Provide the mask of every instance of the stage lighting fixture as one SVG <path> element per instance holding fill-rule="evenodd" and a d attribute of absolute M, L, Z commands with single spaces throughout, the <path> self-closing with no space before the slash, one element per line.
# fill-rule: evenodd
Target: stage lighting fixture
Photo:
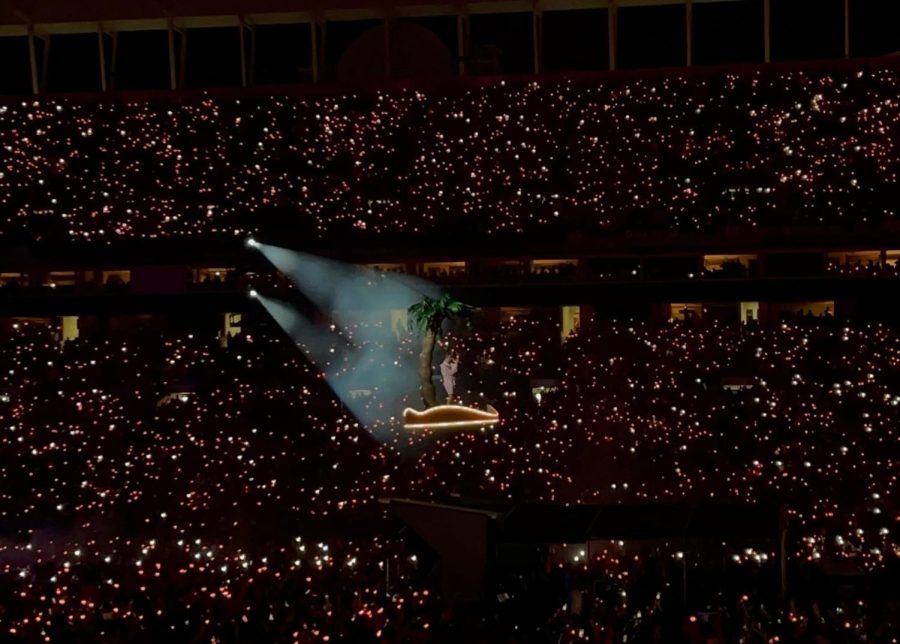
<path fill-rule="evenodd" d="M 248 292 L 248 296 L 253 299 L 259 298 L 258 297 L 258 292 L 254 289 L 250 289 Z"/>
<path fill-rule="evenodd" d="M 245 243 L 247 247 L 254 248 L 258 248 L 260 245 L 260 243 L 250 236 L 246 241 Z"/>

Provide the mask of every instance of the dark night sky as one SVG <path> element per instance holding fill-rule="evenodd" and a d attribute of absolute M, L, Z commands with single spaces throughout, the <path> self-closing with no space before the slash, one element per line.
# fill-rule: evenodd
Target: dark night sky
<path fill-rule="evenodd" d="M 772 0 L 771 55 L 775 61 L 835 58 L 843 56 L 843 0 Z M 763 61 L 763 0 L 740 0 L 726 3 L 699 3 L 694 6 L 694 64 L 757 62 Z M 674 5 L 619 8 L 618 67 L 635 68 L 685 65 L 685 7 Z M 545 13 L 543 66 L 546 71 L 600 70 L 608 68 L 607 10 L 585 10 Z M 310 34 L 308 25 L 258 26 L 254 75 L 258 84 L 306 82 L 311 78 Z M 187 39 L 185 85 L 189 87 L 235 86 L 241 83 L 238 28 L 190 29 Z M 486 48 L 497 52 L 498 66 L 485 69 L 481 73 L 531 73 L 533 64 L 531 15 L 518 13 L 471 16 L 472 51 Z M 163 31 L 121 32 L 114 81 L 115 89 L 167 88 L 169 83 L 167 34 Z M 46 82 L 48 91 L 79 91 L 100 89 L 97 34 L 52 36 Z M 851 56 L 870 56 L 900 51 L 900 0 L 852 0 L 850 20 Z M 4 72 L 0 77 L 0 94 L 26 94 L 31 90 L 27 43 L 24 37 L 0 38 L 0 57 L 4 62 Z M 378 21 L 353 21 L 328 24 L 323 73 L 326 79 L 347 45 Z M 456 47 L 456 21 L 454 16 L 414 19 L 434 32 L 452 52 Z M 113 73 L 111 61 L 112 38 L 104 36 L 108 72 Z M 38 40 L 38 61 L 45 45 Z M 181 50 L 183 37 L 177 36 L 176 49 Z"/>

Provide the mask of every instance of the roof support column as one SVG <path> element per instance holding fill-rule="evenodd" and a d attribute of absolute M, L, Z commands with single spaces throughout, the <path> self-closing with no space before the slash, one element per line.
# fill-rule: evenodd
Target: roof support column
<path fill-rule="evenodd" d="M 844 39 L 844 58 L 850 58 L 850 0 L 844 0 Z"/>
<path fill-rule="evenodd" d="M 618 34 L 618 21 L 616 0 L 610 0 L 608 11 L 608 43 L 609 49 L 608 54 L 609 66 L 609 70 L 615 70 L 617 66 Z"/>
<path fill-rule="evenodd" d="M 384 74 L 386 79 L 390 79 L 392 75 L 391 62 L 391 18 L 386 14 L 383 21 L 384 41 Z"/>
<path fill-rule="evenodd" d="M 50 33 L 43 37 L 44 43 L 44 47 L 42 57 L 40 84 L 40 91 L 45 92 L 47 88 L 47 84 L 49 64 L 49 59 L 51 40 Z"/>
<path fill-rule="evenodd" d="M 318 71 L 319 69 L 317 80 L 321 80 L 324 71 L 327 66 L 327 59 L 326 55 L 327 51 L 327 19 L 323 16 L 319 23 L 321 28 L 321 38 L 319 44 Z"/>
<path fill-rule="evenodd" d="M 771 62 L 771 0 L 763 0 L 764 39 L 764 62 Z"/>
<path fill-rule="evenodd" d="M 311 47 L 311 63 L 313 82 L 319 82 L 319 50 L 317 17 L 313 15 L 310 21 Z"/>
<path fill-rule="evenodd" d="M 34 25 L 28 25 L 28 43 L 30 70 L 32 89 L 33 94 L 38 94 L 40 90 L 39 75 L 37 64 L 36 47 L 34 29 Z"/>
<path fill-rule="evenodd" d="M 533 27 L 532 31 L 533 41 L 534 73 L 540 73 L 542 68 L 543 56 L 543 16 L 541 11 L 537 7 L 532 12 L 533 22 Z"/>
<path fill-rule="evenodd" d="M 178 83 L 178 88 L 184 88 L 185 82 L 186 59 L 188 42 L 188 29 L 184 28 L 181 32 L 181 46 L 179 58 Z"/>
<path fill-rule="evenodd" d="M 112 41 L 111 64 L 109 84 L 111 89 L 115 89 L 117 73 L 118 43 L 118 37 L 119 35 L 117 31 L 113 31 L 111 34 Z"/>
<path fill-rule="evenodd" d="M 250 32 L 249 72 L 249 85 L 254 85 L 255 83 L 256 49 L 257 45 L 257 30 L 256 25 L 247 25 Z"/>
<path fill-rule="evenodd" d="M 177 89 L 177 81 L 175 56 L 175 33 L 173 20 L 170 18 L 168 22 L 168 50 L 169 62 L 170 88 L 173 90 Z"/>
<path fill-rule="evenodd" d="M 107 91 L 107 76 L 105 56 L 104 35 L 102 25 L 98 23 L 98 27 L 97 31 L 98 41 L 99 70 L 101 91 Z"/>
<path fill-rule="evenodd" d="M 693 0 L 686 0 L 686 66 L 690 67 L 693 63 L 693 13 Z"/>
<path fill-rule="evenodd" d="M 464 76 L 466 73 L 466 55 L 468 47 L 469 31 L 469 15 L 461 11 L 457 15 L 457 55 L 459 76 Z"/>
<path fill-rule="evenodd" d="M 238 16 L 239 38 L 240 60 L 241 79 L 242 87 L 247 87 L 249 81 L 248 76 L 247 59 L 246 44 L 244 20 L 243 16 Z"/>

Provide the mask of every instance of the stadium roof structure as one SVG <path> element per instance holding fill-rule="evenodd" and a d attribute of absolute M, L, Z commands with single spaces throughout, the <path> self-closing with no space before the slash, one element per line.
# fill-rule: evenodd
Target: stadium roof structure
<path fill-rule="evenodd" d="M 176 35 L 203 28 L 232 28 L 240 33 L 241 85 L 254 85 L 253 64 L 256 42 L 256 28 L 283 25 L 309 25 L 311 62 L 307 70 L 315 83 L 322 79 L 325 53 L 325 25 L 344 22 L 383 21 L 384 77 L 392 78 L 390 43 L 403 37 L 397 33 L 396 19 L 456 18 L 456 45 L 453 53 L 461 76 L 472 72 L 465 65 L 485 62 L 469 52 L 470 17 L 531 14 L 533 73 L 544 72 L 544 16 L 579 10 L 605 10 L 606 33 L 597 40 L 606 40 L 608 69 L 620 68 L 620 9 L 683 7 L 684 19 L 671 21 L 673 34 L 681 21 L 683 57 L 673 66 L 694 65 L 694 8 L 703 5 L 747 5 L 744 0 L 317 0 L 133 0 L 0 0 L 0 37 L 27 37 L 32 93 L 37 94 L 47 90 L 48 46 L 39 52 L 35 41 L 57 35 L 98 34 L 98 66 L 102 92 L 110 88 L 107 66 L 116 67 L 116 42 L 118 34 L 145 31 L 168 31 L 170 89 L 184 88 L 184 45 L 176 55 Z M 760 0 L 760 52 L 765 63 L 772 61 L 773 0 Z M 858 8 L 867 0 L 843 0 L 843 9 L 830 17 L 843 32 L 843 58 L 850 57 L 850 25 L 851 6 Z M 106 62 L 104 38 L 112 36 L 112 62 Z M 838 50 L 832 50 L 825 58 L 840 57 Z M 730 26 L 746 25 L 746 19 Z M 633 36 L 624 36 L 629 43 L 635 40 Z"/>
<path fill-rule="evenodd" d="M 390 17 L 432 16 L 514 12 L 553 11 L 634 6 L 669 5 L 686 5 L 719 2 L 732 2 L 736 0 L 468 0 L 464 2 L 450 2 L 438 0 L 146 0 L 138 2 L 122 2 L 115 0 L 0 0 L 0 35 L 27 35 L 31 30 L 38 35 L 97 32 L 98 26 L 106 31 L 122 31 L 167 28 L 171 21 L 179 28 L 187 28 L 327 21 L 353 20 Z"/>

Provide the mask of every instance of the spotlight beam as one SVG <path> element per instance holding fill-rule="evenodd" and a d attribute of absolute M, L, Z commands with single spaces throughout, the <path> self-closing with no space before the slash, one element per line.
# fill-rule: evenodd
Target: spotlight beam
<path fill-rule="evenodd" d="M 442 289 L 433 284 L 414 276 L 391 274 L 381 275 L 371 270 L 330 259 L 257 242 L 256 248 L 306 296 L 320 310 L 330 315 L 342 326 L 349 326 L 355 323 L 377 324 L 388 310 L 405 310 L 424 296 L 439 297 Z"/>
<path fill-rule="evenodd" d="M 330 387 L 361 424 L 374 433 L 379 428 L 389 432 L 388 420 L 395 415 L 389 410 L 401 410 L 409 395 L 415 395 L 417 385 L 413 366 L 407 363 L 399 352 L 390 323 L 391 310 L 406 310 L 425 295 L 439 297 L 442 291 L 436 285 L 412 276 L 391 274 L 383 275 L 358 266 L 257 242 L 255 247 L 279 270 L 290 279 L 308 300 L 338 324 L 330 327 L 315 323 L 287 303 L 261 295 L 257 298 L 293 341 L 323 373 Z M 344 331 L 347 336 L 342 336 L 337 329 Z"/>

